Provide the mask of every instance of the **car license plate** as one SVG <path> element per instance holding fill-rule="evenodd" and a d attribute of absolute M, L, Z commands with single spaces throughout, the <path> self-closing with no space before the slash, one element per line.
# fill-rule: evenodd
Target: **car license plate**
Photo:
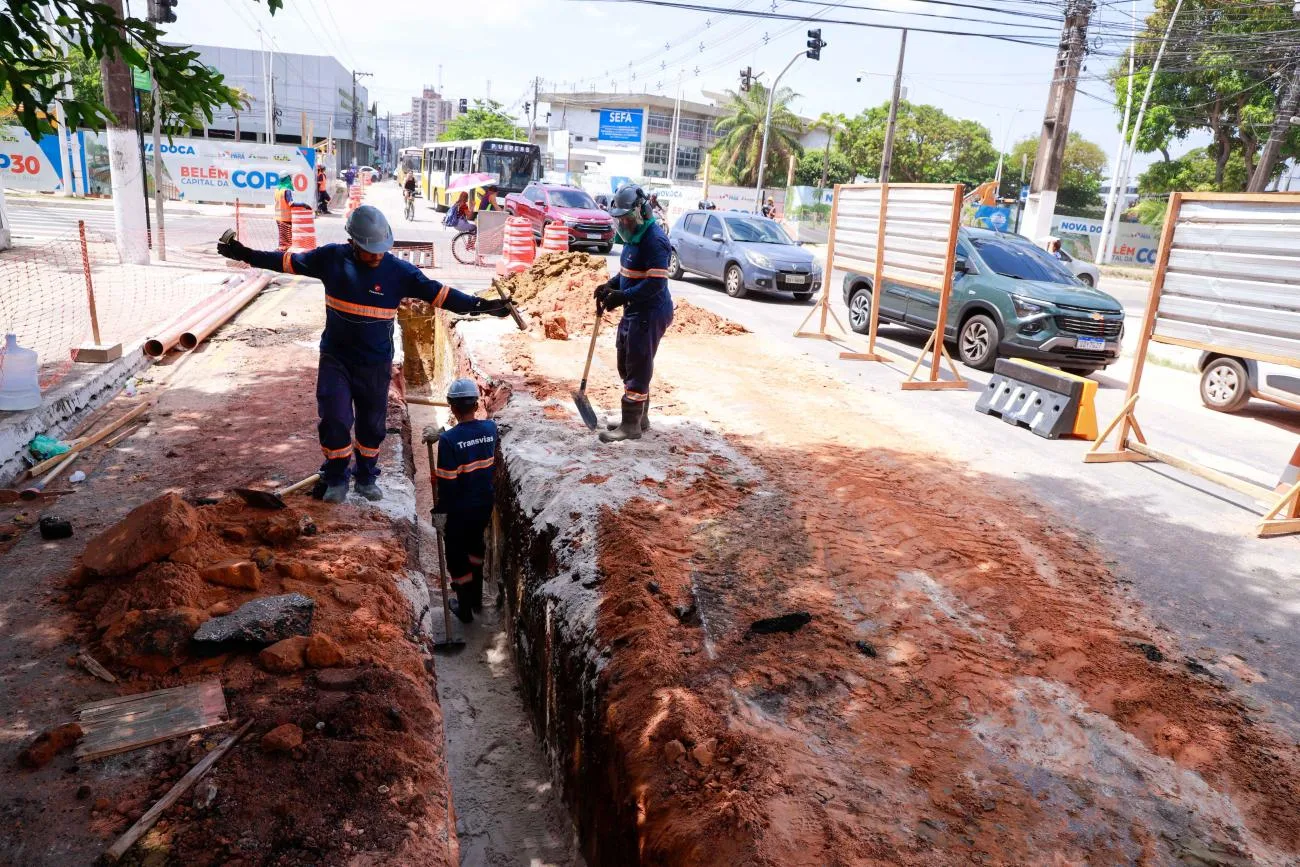
<path fill-rule="evenodd" d="M 786 275 L 785 282 L 792 284 L 803 284 L 807 282 L 807 277 L 804 275 Z"/>
<path fill-rule="evenodd" d="M 590 240 L 601 240 L 603 236 L 599 233 L 588 233 L 586 237 Z"/>
<path fill-rule="evenodd" d="M 1106 347 L 1104 338 L 1088 337 L 1078 337 L 1076 340 L 1076 348 L 1081 350 L 1096 351 L 1105 351 Z"/>

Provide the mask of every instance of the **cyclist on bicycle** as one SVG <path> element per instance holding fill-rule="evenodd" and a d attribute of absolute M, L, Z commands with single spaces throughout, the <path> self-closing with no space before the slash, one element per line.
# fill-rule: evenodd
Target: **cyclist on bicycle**
<path fill-rule="evenodd" d="M 404 206 L 407 219 L 414 219 L 414 199 L 416 188 L 416 181 L 414 173 L 409 172 L 403 184 L 404 200 Z"/>
<path fill-rule="evenodd" d="M 465 232 L 476 232 L 476 226 L 471 217 L 472 212 L 469 202 L 469 193 L 461 192 L 457 200 L 451 209 L 451 213 L 449 216 L 448 225 L 455 230 Z"/>

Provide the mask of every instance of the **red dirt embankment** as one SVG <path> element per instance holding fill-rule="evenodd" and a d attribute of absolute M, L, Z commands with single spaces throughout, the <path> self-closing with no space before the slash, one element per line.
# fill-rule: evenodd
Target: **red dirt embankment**
<path fill-rule="evenodd" d="M 1025 490 L 925 453 L 856 408 L 851 391 L 804 362 L 771 354 L 752 338 L 739 338 L 724 369 L 714 364 L 716 342 L 701 338 L 666 342 L 656 365 L 656 394 L 671 390 L 674 407 L 644 440 L 588 453 L 585 431 L 555 405 L 518 410 L 565 442 L 593 481 L 629 474 L 645 493 L 598 507 L 596 653 L 602 657 L 596 713 L 623 771 L 611 794 L 632 800 L 639 863 L 686 865 L 1178 863 L 1290 865 L 1300 858 L 1300 751 L 1220 681 L 1173 654 L 1171 642 L 1123 597 L 1100 552 L 1027 503 Z M 515 339 L 509 355 L 516 394 L 562 383 L 578 352 L 570 345 Z M 793 633 L 763 634 L 750 628 L 757 620 L 799 612 L 811 618 Z M 534 440 L 509 456 L 511 472 L 523 472 L 545 441 Z M 717 424 L 728 445 L 711 442 L 681 417 Z M 790 414 L 816 398 L 815 420 Z"/>
<path fill-rule="evenodd" d="M 560 335 L 589 335 L 595 316 L 593 294 L 596 287 L 607 280 L 609 276 L 604 258 L 577 251 L 539 255 L 527 271 L 501 278 L 496 284 L 511 296 L 522 310 L 540 323 L 547 336 L 553 339 L 566 339 Z M 730 335 L 748 333 L 743 326 L 682 300 L 676 300 L 671 334 L 710 335 Z M 616 324 L 621 314 L 611 313 L 606 315 L 603 329 Z M 497 297 L 494 290 L 483 292 L 484 297 Z"/>

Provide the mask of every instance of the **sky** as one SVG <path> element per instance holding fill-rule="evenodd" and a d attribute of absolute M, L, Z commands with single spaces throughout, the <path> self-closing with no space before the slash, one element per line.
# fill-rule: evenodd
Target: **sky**
<path fill-rule="evenodd" d="M 800 57 L 781 81 L 799 93 L 794 110 L 810 119 L 825 111 L 852 114 L 888 100 L 900 44 L 897 30 L 707 13 L 611 0 L 311 0 L 291 0 L 273 17 L 259 0 L 179 0 L 176 23 L 166 26 L 168 38 L 182 42 L 256 48 L 264 37 L 282 51 L 335 55 L 345 67 L 374 74 L 366 83 L 381 112 L 404 113 L 423 85 L 439 85 L 449 98 L 493 98 L 521 117 L 535 77 L 543 78 L 543 89 L 659 92 L 674 96 L 680 79 L 684 99 L 701 99 L 701 92 L 737 88 L 740 68 L 749 66 L 768 83 L 805 44 L 807 28 L 820 25 L 826 43 L 820 62 Z M 933 104 L 956 116 L 978 120 L 989 128 L 996 148 L 1039 133 L 1055 56 L 1055 47 L 911 30 L 903 77 L 909 101 Z M 934 0 L 668 0 L 674 2 L 826 18 L 851 18 L 885 25 L 986 32 L 1053 43 L 1061 25 L 1060 5 L 1048 0 L 998 0 L 984 9 L 1018 10 L 1022 15 L 972 10 L 981 0 L 950 6 Z M 1119 140 L 1118 117 L 1107 82 L 1100 79 L 1116 61 L 1108 55 L 1088 58 L 1070 126 L 1112 154 Z M 1106 37 L 1108 53 L 1127 32 L 1129 2 L 1104 2 L 1094 33 Z M 997 26 L 908 13 L 1003 21 Z M 146 0 L 128 0 L 131 13 L 143 15 Z M 1152 0 L 1138 0 L 1139 16 L 1149 13 Z M 1137 166 L 1145 166 L 1153 156 L 1139 154 Z"/>

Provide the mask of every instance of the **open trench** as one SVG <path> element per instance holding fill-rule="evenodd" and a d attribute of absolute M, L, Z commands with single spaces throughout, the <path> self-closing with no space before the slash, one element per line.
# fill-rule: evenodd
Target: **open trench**
<path fill-rule="evenodd" d="M 1210 671 L 1161 656 L 1173 643 L 1122 598 L 1096 551 L 1010 489 L 916 449 L 864 417 L 845 395 L 740 337 L 727 368 L 716 366 L 717 340 L 678 338 L 654 401 L 678 409 L 641 443 L 597 448 L 575 423 L 562 371 L 580 368 L 581 345 L 511 334 L 496 323 L 465 323 L 426 337 L 436 350 L 424 373 L 439 386 L 455 374 L 477 377 L 504 432 L 493 549 L 505 606 L 465 632 L 470 644 L 460 656 L 437 661 L 450 746 L 448 757 L 465 863 L 523 862 L 613 864 L 925 864 L 1002 863 L 1293 864 L 1300 849 L 1300 827 L 1291 808 L 1300 790 L 1300 758 L 1294 745 Z M 812 388 L 827 411 L 817 431 L 791 424 L 783 408 Z M 762 617 L 795 611 L 811 613 L 794 634 L 759 634 L 750 627 Z M 521 812 L 537 819 L 520 838 L 499 827 Z M 594 403 L 614 406 L 617 388 L 595 384 Z"/>

